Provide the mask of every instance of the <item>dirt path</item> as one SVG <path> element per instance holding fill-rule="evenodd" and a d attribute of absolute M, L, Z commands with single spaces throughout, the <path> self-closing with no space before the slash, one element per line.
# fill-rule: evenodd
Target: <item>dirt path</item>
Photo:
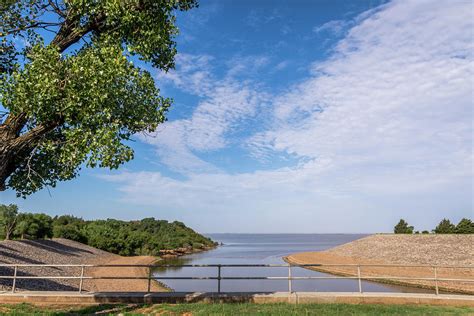
<path fill-rule="evenodd" d="M 431 235 L 427 236 L 405 235 L 373 235 L 325 251 L 300 253 L 291 255 L 285 258 L 288 262 L 296 264 L 384 264 L 431 265 L 474 266 L 474 235 Z M 434 288 L 436 282 L 423 280 L 397 280 L 396 277 L 409 277 L 430 278 L 434 277 L 434 269 L 430 267 L 412 267 L 408 268 L 396 267 L 361 267 L 361 275 L 367 277 L 394 277 L 387 282 L 430 288 Z M 438 278 L 467 279 L 474 279 L 474 269 L 437 268 Z M 439 281 L 438 286 L 443 290 L 474 294 L 474 282 Z M 318 271 L 341 275 L 357 276 L 357 267 L 319 267 L 313 269 Z"/>
<path fill-rule="evenodd" d="M 88 285 L 85 287 L 96 292 L 119 292 L 123 291 L 132 292 L 146 292 L 148 287 L 148 280 L 94 280 L 92 281 L 87 281 Z M 132 267 L 99 267 L 97 268 L 90 268 L 86 275 L 97 277 L 126 276 L 135 277 L 139 276 L 144 277 L 148 277 L 148 268 Z M 132 264 L 145 265 L 153 264 L 158 260 L 154 257 L 148 256 L 135 256 L 133 257 L 120 257 L 109 260 L 100 260 L 94 264 L 134 265 Z M 170 291 L 158 282 L 151 280 L 151 291 L 157 292 Z"/>

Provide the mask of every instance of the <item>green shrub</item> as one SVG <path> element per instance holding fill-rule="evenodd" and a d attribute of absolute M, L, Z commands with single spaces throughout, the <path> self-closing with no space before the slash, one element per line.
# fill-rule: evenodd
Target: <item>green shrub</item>
<path fill-rule="evenodd" d="M 394 233 L 397 234 L 412 234 L 414 229 L 414 227 L 412 226 L 408 226 L 408 224 L 405 220 L 401 219 L 400 220 L 398 223 L 394 228 Z"/>
<path fill-rule="evenodd" d="M 149 255 L 156 256 L 160 254 L 160 250 L 166 250 L 180 248 L 188 248 L 199 249 L 214 246 L 214 241 L 196 232 L 181 222 L 176 221 L 170 223 L 164 220 L 157 220 L 153 218 L 131 221 L 124 221 L 112 219 L 87 221 L 70 215 L 57 216 L 53 218 L 46 214 L 28 213 L 18 213 L 16 207 L 0 205 L 0 230 L 5 237 L 9 231 L 9 238 L 27 238 L 34 239 L 55 237 L 73 240 L 107 251 L 125 256 L 140 255 Z"/>
<path fill-rule="evenodd" d="M 443 219 L 437 226 L 434 230 L 435 233 L 438 234 L 451 234 L 455 233 L 456 228 L 454 224 L 451 223 L 449 219 Z"/>

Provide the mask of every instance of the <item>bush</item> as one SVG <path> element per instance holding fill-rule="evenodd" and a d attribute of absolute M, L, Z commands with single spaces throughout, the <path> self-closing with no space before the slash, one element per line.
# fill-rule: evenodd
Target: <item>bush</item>
<path fill-rule="evenodd" d="M 408 224 L 405 220 L 401 219 L 400 220 L 398 223 L 394 228 L 394 233 L 397 234 L 412 234 L 414 229 L 414 227 L 412 226 L 408 226 Z"/>
<path fill-rule="evenodd" d="M 69 215 L 57 216 L 53 218 L 46 214 L 18 213 L 16 206 L 8 206 L 0 205 L 0 233 L 6 237 L 8 232 L 9 238 L 29 238 L 34 239 L 55 237 L 68 239 L 84 243 L 97 248 L 114 253 L 127 256 L 134 255 L 150 255 L 155 256 L 160 254 L 160 250 L 166 250 L 180 248 L 189 248 L 200 249 L 216 245 L 211 239 L 199 234 L 181 222 L 176 221 L 171 223 L 164 220 L 157 220 L 153 218 L 147 218 L 137 221 L 122 221 L 113 219 L 88 221 Z"/>
<path fill-rule="evenodd" d="M 450 222 L 451 221 L 447 219 L 443 219 L 434 230 L 435 233 L 438 234 L 451 234 L 455 233 L 455 229 L 456 229 L 455 225 Z"/>
<path fill-rule="evenodd" d="M 457 225 L 455 229 L 455 233 L 458 234 L 474 234 L 474 222 L 466 218 L 463 218 Z"/>
<path fill-rule="evenodd" d="M 79 227 L 69 224 L 65 225 L 55 225 L 53 229 L 53 233 L 55 238 L 63 238 L 87 244 L 87 237 L 77 228 Z"/>

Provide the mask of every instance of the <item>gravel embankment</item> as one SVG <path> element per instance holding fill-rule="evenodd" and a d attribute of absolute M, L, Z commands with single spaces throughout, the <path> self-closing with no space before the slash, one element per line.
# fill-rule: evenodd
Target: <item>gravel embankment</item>
<path fill-rule="evenodd" d="M 65 239 L 47 240 L 0 241 L 0 264 L 131 264 L 151 264 L 157 260 L 153 257 L 144 256 L 134 257 L 123 257 L 76 242 Z M 77 291 L 79 286 L 79 280 L 63 279 L 52 279 L 48 280 L 40 279 L 19 280 L 15 283 L 17 291 L 32 290 L 63 291 Z M 85 280 L 83 286 L 84 291 L 147 291 L 147 280 Z M 19 267 L 16 275 L 31 276 L 45 275 L 54 276 L 80 276 L 81 268 L 77 267 Z M 86 268 L 84 276 L 147 276 L 145 269 L 131 268 L 126 267 L 122 268 Z M 0 291 L 11 291 L 12 279 L 0 279 Z M 13 268 L 0 266 L 0 275 L 13 275 Z M 152 281 L 152 289 L 156 291 L 166 290 L 157 283 Z"/>
<path fill-rule="evenodd" d="M 289 262 L 296 264 L 391 264 L 414 265 L 461 266 L 474 266 L 474 235 L 404 235 L 382 234 L 369 236 L 325 251 L 300 253 L 289 256 L 285 259 Z M 387 283 L 396 283 L 431 288 L 435 285 L 433 281 L 416 280 L 397 280 L 396 277 L 416 277 L 427 278 L 434 277 L 434 269 L 430 267 L 403 268 L 399 267 L 361 267 L 362 276 L 371 277 L 387 276 L 393 278 Z M 474 269 L 462 268 L 437 268 L 438 278 L 467 279 L 474 279 Z M 442 290 L 458 292 L 474 293 L 474 282 L 440 281 L 438 285 Z M 319 267 L 314 270 L 336 274 L 356 276 L 357 272 L 356 267 Z"/>

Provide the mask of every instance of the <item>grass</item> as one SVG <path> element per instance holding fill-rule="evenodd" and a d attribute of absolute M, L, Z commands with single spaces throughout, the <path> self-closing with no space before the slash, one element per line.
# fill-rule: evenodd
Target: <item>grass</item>
<path fill-rule="evenodd" d="M 79 315 L 83 314 L 88 315 L 94 314 L 107 315 L 114 315 L 118 314 L 133 315 L 151 314 L 156 315 L 185 315 L 187 316 L 210 315 L 279 315 L 283 316 L 290 315 L 411 315 L 474 315 L 474 308 L 460 307 L 419 306 L 405 305 L 360 305 L 338 304 L 297 304 L 299 305 L 280 303 L 282 304 L 254 304 L 250 303 L 238 304 L 217 304 L 195 303 L 193 304 L 162 304 L 146 305 L 138 304 L 104 305 L 81 307 L 36 307 L 28 304 L 10 305 L 0 305 L 0 315 Z"/>

